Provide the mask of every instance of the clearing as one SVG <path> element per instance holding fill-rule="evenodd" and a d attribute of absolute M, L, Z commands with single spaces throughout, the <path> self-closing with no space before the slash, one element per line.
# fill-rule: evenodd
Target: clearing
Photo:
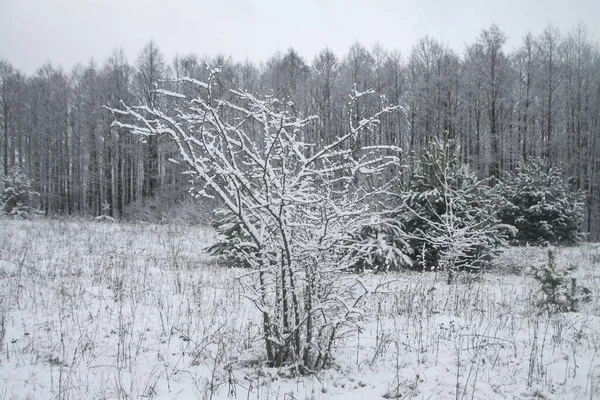
<path fill-rule="evenodd" d="M 247 271 L 221 267 L 203 251 L 213 239 L 213 232 L 202 227 L 101 223 L 49 220 L 22 221 L 2 220 L 0 226 L 0 399 L 309 399 L 600 399 L 600 246 L 593 244 L 556 249 L 557 265 L 577 265 L 578 282 L 592 290 L 592 300 L 576 312 L 551 314 L 535 305 L 541 295 L 540 284 L 527 274 L 529 266 L 548 262 L 545 248 L 510 248 L 499 257 L 497 270 L 476 277 L 464 275 L 448 286 L 445 274 L 411 272 L 357 275 L 367 286 L 389 281 L 385 292 L 371 295 L 364 304 L 365 314 L 353 333 L 338 341 L 333 367 L 312 376 L 294 376 L 289 369 L 264 368 L 259 316 L 254 306 L 241 295 L 236 278 Z"/>

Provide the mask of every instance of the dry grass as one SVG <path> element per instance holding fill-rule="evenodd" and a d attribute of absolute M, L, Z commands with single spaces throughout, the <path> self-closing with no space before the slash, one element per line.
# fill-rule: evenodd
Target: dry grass
<path fill-rule="evenodd" d="M 337 343 L 335 364 L 330 369 L 309 377 L 291 377 L 289 371 L 265 369 L 258 313 L 241 295 L 235 278 L 244 271 L 222 268 L 202 251 L 212 241 L 212 233 L 204 228 L 161 225 L 138 225 L 45 220 L 31 221 L 1 220 L 0 239 L 0 399 L 162 398 L 319 399 L 335 398 L 530 399 L 600 399 L 600 247 L 592 245 L 557 250 L 557 264 L 578 264 L 579 280 L 592 289 L 594 300 L 577 313 L 549 313 L 536 307 L 540 286 L 527 273 L 531 264 L 546 262 L 546 250 L 535 248 L 511 248 L 499 258 L 497 270 L 477 276 L 464 275 L 448 286 L 444 275 L 433 273 L 410 273 L 356 276 L 370 288 L 385 283 L 385 290 L 366 297 L 365 313 L 355 330 Z"/>

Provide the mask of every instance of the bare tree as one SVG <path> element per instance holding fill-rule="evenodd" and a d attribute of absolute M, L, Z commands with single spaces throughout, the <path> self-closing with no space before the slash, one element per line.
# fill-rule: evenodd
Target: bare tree
<path fill-rule="evenodd" d="M 507 99 L 509 72 L 509 62 L 502 49 L 506 41 L 506 35 L 494 24 L 488 29 L 482 31 L 477 42 L 468 49 L 470 69 L 468 79 L 472 79 L 480 85 L 480 97 L 475 99 L 482 107 L 487 117 L 487 133 L 489 137 L 489 161 L 485 164 L 489 169 L 488 174 L 499 178 L 503 162 L 502 145 L 505 126 L 505 117 L 507 109 Z M 481 132 L 478 126 L 478 151 L 484 146 L 481 142 Z M 481 167 L 481 158 L 479 164 Z"/>
<path fill-rule="evenodd" d="M 336 86 L 338 83 L 340 71 L 340 67 L 338 59 L 332 51 L 328 49 L 323 49 L 315 58 L 312 63 L 311 96 L 315 104 L 313 110 L 319 117 L 319 119 L 316 124 L 318 131 L 316 135 L 313 135 L 312 141 L 316 143 L 331 143 L 339 131 L 340 124 L 336 124 L 334 121 L 340 117 L 336 115 L 336 106 L 339 105 L 339 101 L 336 97 Z"/>
<path fill-rule="evenodd" d="M 536 51 L 532 35 L 529 32 L 525 37 L 521 46 L 517 52 L 513 55 L 512 59 L 515 72 L 515 89 L 516 116 L 517 120 L 515 124 L 517 131 L 517 147 L 515 151 L 525 162 L 531 154 L 535 156 L 532 137 L 535 133 L 535 96 L 534 87 L 537 76 Z"/>
<path fill-rule="evenodd" d="M 559 30 L 550 24 L 544 30 L 544 31 L 537 41 L 539 61 L 540 65 L 540 78 L 538 82 L 539 86 L 538 88 L 540 97 L 543 100 L 541 116 L 543 120 L 541 131 L 542 131 L 542 157 L 555 159 L 552 142 L 554 138 L 555 125 L 558 88 L 560 80 L 560 60 L 559 55 L 560 37 Z"/>
<path fill-rule="evenodd" d="M 4 174 L 7 175 L 11 167 L 15 165 L 15 153 L 22 157 L 21 144 L 21 140 L 19 132 L 15 132 L 19 98 L 23 83 L 23 79 L 20 73 L 13 68 L 6 60 L 0 58 L 0 105 L 1 113 L 0 113 L 2 133 L 1 137 L 2 139 L 2 155 Z M 19 144 L 18 149 L 15 142 Z"/>
<path fill-rule="evenodd" d="M 158 48 L 155 42 L 152 39 L 142 50 L 138 56 L 136 80 L 139 98 L 149 107 L 153 108 L 157 106 L 157 95 L 155 89 L 157 84 L 166 77 L 166 67 L 163 55 Z M 159 187 L 159 144 L 156 137 L 147 137 L 147 154 L 144 158 L 143 195 L 150 197 L 157 195 Z"/>

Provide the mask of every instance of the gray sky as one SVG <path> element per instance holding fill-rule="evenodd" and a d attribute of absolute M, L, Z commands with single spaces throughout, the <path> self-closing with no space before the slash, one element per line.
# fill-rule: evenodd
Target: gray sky
<path fill-rule="evenodd" d="M 175 54 L 191 53 L 214 55 L 221 53 L 236 60 L 264 61 L 277 51 L 293 47 L 309 62 L 320 49 L 328 46 L 340 57 L 346 53 L 350 45 L 357 40 L 369 47 L 378 42 L 388 50 L 398 49 L 406 54 L 417 40 L 427 34 L 441 40 L 461 54 L 465 46 L 473 42 L 480 31 L 495 22 L 508 36 L 507 50 L 517 47 L 528 30 L 537 35 L 551 22 L 563 32 L 572 29 L 579 20 L 583 21 L 597 41 L 600 27 L 600 0 L 372 0 L 212 0 L 0 0 L 0 58 L 4 58 L 26 73 L 32 73 L 48 60 L 69 70 L 77 62 L 86 62 L 92 58 L 102 63 L 116 47 L 122 46 L 131 62 L 145 44 L 153 37 L 169 62 Z"/>

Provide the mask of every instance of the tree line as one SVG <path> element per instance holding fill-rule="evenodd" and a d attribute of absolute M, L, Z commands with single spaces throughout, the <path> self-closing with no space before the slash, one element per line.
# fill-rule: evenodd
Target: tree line
<path fill-rule="evenodd" d="M 134 207 L 166 208 L 183 199 L 189 186 L 184 167 L 176 163 L 178 153 L 173 144 L 157 136 L 137 136 L 113 124 L 114 116 L 108 108 L 119 108 L 121 103 L 146 105 L 151 108 L 162 108 L 169 100 L 157 95 L 157 90 L 182 92 L 191 88 L 179 87 L 182 76 L 206 82 L 208 73 L 205 65 L 222 67 L 215 90 L 238 87 L 247 92 L 285 100 L 290 111 L 298 116 L 317 115 L 304 128 L 304 143 L 330 144 L 369 115 L 375 115 L 390 103 L 401 106 L 382 117 L 376 131 L 356 136 L 353 146 L 390 145 L 403 148 L 404 163 L 415 163 L 432 140 L 444 134 L 458 144 L 456 152 L 460 162 L 468 165 L 480 178 L 495 177 L 514 170 L 520 161 L 541 157 L 570 176 L 573 190 L 584 191 L 586 202 L 584 228 L 594 240 L 600 233 L 600 165 L 597 138 L 600 133 L 600 52 L 598 42 L 581 23 L 565 33 L 550 25 L 539 35 L 527 34 L 516 49 L 506 50 L 506 34 L 495 25 L 485 29 L 459 55 L 439 40 L 428 36 L 418 41 L 407 55 L 377 45 L 370 49 L 359 43 L 354 43 L 342 57 L 325 48 L 311 60 L 305 60 L 293 49 L 276 54 L 264 63 L 238 62 L 220 55 L 200 57 L 194 54 L 177 56 L 169 63 L 153 40 L 144 47 L 132 64 L 119 49 L 100 65 L 93 60 L 67 71 L 47 63 L 28 77 L 5 60 L 0 60 L 0 169 L 6 176 L 16 166 L 32 179 L 42 210 L 48 215 L 108 215 L 122 218 Z M 348 95 L 351 91 L 365 92 L 371 89 L 383 96 L 364 96 L 350 103 Z"/>

